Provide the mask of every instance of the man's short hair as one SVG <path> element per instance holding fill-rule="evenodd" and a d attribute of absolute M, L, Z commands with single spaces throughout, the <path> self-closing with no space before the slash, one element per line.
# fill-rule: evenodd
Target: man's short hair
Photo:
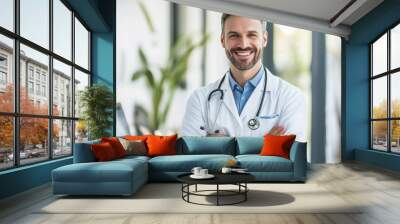
<path fill-rule="evenodd" d="M 230 16 L 234 16 L 234 15 L 223 13 L 221 17 L 221 33 L 223 33 L 224 32 L 225 22 Z M 259 20 L 262 26 L 262 31 L 265 32 L 267 27 L 267 21 L 265 20 Z"/>

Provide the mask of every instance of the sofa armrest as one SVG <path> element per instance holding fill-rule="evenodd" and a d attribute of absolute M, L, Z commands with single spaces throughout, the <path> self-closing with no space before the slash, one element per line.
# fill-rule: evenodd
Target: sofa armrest
<path fill-rule="evenodd" d="M 294 169 L 293 174 L 294 172 L 294 180 L 297 181 L 304 181 L 306 180 L 307 162 L 307 143 L 305 142 L 298 142 L 296 141 L 292 144 L 290 152 L 290 159 L 293 163 Z"/>
<path fill-rule="evenodd" d="M 73 163 L 78 163 L 95 162 L 96 160 L 91 150 L 91 145 L 95 143 L 93 142 L 85 142 L 83 143 L 76 143 L 74 144 Z"/>

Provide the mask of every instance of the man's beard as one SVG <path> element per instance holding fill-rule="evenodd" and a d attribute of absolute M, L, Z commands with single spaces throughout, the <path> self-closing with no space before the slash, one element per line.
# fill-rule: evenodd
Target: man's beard
<path fill-rule="evenodd" d="M 238 48 L 232 48 L 234 49 L 230 49 L 230 51 L 226 50 L 225 51 L 228 58 L 233 65 L 239 70 L 248 70 L 252 68 L 259 60 L 262 56 L 262 49 L 250 48 L 244 48 L 246 49 Z M 250 50 L 255 54 L 250 62 L 242 62 L 238 60 L 237 61 L 233 55 L 235 51 L 247 51 L 245 50 Z"/>

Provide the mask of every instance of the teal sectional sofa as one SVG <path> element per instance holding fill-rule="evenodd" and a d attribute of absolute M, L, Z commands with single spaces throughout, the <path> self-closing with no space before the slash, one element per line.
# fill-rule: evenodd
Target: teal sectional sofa
<path fill-rule="evenodd" d="M 178 175 L 189 172 L 194 167 L 199 166 L 208 169 L 212 172 L 217 172 L 231 159 L 235 159 L 242 168 L 247 168 L 250 173 L 254 175 L 259 182 L 305 182 L 307 165 L 306 156 L 306 143 L 294 142 L 290 152 L 290 159 L 273 156 L 258 156 L 263 144 L 263 137 L 239 137 L 235 138 L 227 137 L 182 137 L 177 140 L 177 155 L 152 157 L 142 156 L 128 156 L 121 159 L 104 162 L 96 162 L 89 146 L 100 141 L 93 141 L 75 144 L 74 163 L 52 170 L 52 185 L 54 194 L 81 195 L 132 195 L 143 185 L 148 182 L 175 181 Z"/>

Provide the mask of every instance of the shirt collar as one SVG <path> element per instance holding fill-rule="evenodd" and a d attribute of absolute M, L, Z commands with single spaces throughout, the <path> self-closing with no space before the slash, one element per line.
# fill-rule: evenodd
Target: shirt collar
<path fill-rule="evenodd" d="M 249 83 L 255 88 L 258 84 L 262 78 L 265 72 L 264 66 L 262 64 L 259 70 L 255 76 L 251 79 L 246 82 L 247 83 Z M 232 76 L 231 72 L 229 71 L 228 73 L 229 83 L 232 90 L 236 89 L 234 88 L 243 89 L 234 79 Z"/>

